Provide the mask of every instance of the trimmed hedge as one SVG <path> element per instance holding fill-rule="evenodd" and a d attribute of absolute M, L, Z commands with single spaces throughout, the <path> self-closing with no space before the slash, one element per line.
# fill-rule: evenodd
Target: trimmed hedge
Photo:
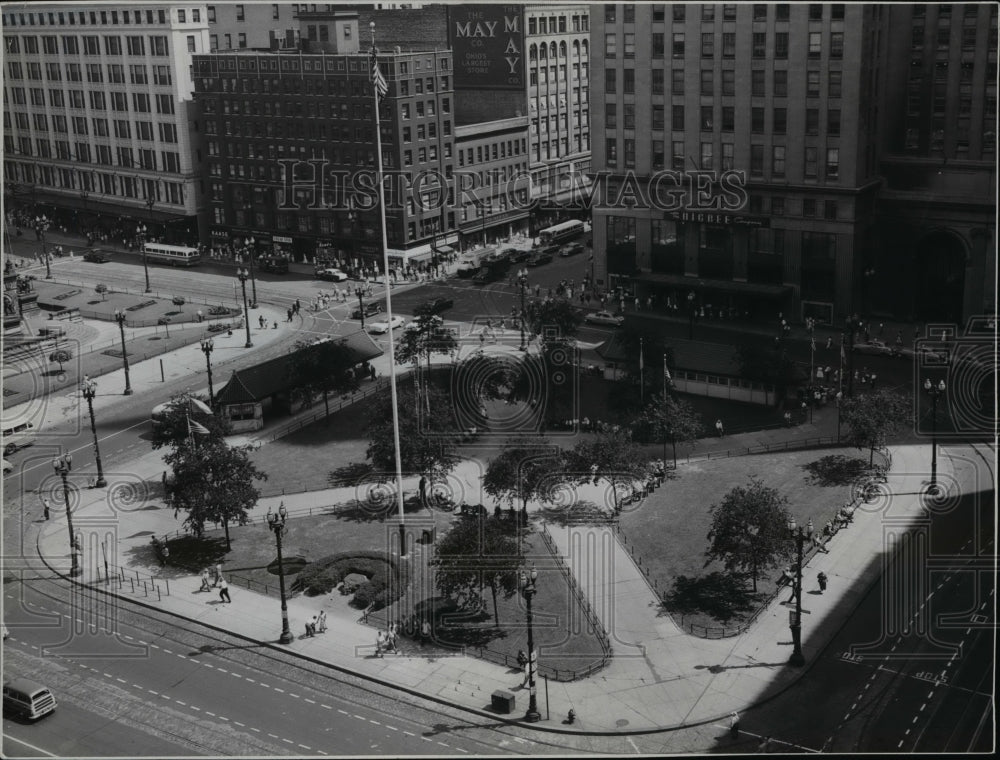
<path fill-rule="evenodd" d="M 327 556 L 309 564 L 299 572 L 291 588 L 308 596 L 315 596 L 329 593 L 351 573 L 363 575 L 368 579 L 356 589 L 350 603 L 354 607 L 362 609 L 382 609 L 397 600 L 408 583 L 407 568 L 384 554 L 374 551 L 358 551 Z"/>

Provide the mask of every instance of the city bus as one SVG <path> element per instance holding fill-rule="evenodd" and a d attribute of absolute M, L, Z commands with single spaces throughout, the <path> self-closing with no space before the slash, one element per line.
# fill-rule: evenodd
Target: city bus
<path fill-rule="evenodd" d="M 572 220 L 555 225 L 540 231 L 539 236 L 542 246 L 557 245 L 574 239 L 582 235 L 585 231 L 584 222 L 577 220 Z"/>
<path fill-rule="evenodd" d="M 146 258 L 150 261 L 164 263 L 173 266 L 194 266 L 200 262 L 201 255 L 197 248 L 147 242 L 144 246 Z"/>

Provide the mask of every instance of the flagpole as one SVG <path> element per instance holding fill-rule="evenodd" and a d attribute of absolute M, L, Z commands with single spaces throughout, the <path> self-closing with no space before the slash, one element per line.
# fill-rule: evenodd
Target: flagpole
<path fill-rule="evenodd" d="M 667 394 L 667 361 L 666 352 L 663 355 L 663 398 L 666 402 Z"/>
<path fill-rule="evenodd" d="M 644 370 L 643 347 L 643 338 L 640 336 L 640 356 L 639 360 L 640 370 L 640 404 L 644 404 Z"/>
<path fill-rule="evenodd" d="M 396 469 L 396 484 L 399 521 L 400 558 L 406 555 L 406 533 L 404 519 L 404 507 L 397 393 L 393 331 L 391 328 L 388 332 L 389 354 L 390 358 L 389 371 L 393 426 L 394 453 Z M 388 277 L 389 265 L 387 238 L 380 125 L 380 96 L 379 87 L 373 82 L 374 109 L 377 165 L 378 169 L 377 182 L 379 193 L 379 203 L 380 223 L 383 252 L 383 269 L 386 292 L 386 304 L 387 318 L 391 327 L 393 317 L 391 297 L 391 289 Z M 372 76 L 377 62 L 375 40 L 375 22 L 370 22 L 372 62 Z"/>

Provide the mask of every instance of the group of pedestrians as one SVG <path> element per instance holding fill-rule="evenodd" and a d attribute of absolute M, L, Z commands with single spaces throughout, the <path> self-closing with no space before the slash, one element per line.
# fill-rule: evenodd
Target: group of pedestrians
<path fill-rule="evenodd" d="M 305 622 L 305 633 L 304 637 L 312 637 L 319 633 L 324 633 L 327 629 L 327 616 L 325 610 L 321 610 L 317 615 L 313 615 L 310 621 Z"/>
<path fill-rule="evenodd" d="M 216 564 L 214 568 L 210 567 L 204 568 L 201 574 L 201 585 L 199 591 L 209 591 L 215 588 L 219 588 L 220 601 L 226 603 L 231 603 L 229 586 L 223 574 L 221 562 L 220 564 Z"/>
<path fill-rule="evenodd" d="M 398 628 L 396 622 L 392 622 L 385 631 L 379 629 L 376 635 L 376 644 L 375 657 L 383 657 L 386 652 L 391 651 L 396 654 L 400 654 L 397 644 L 398 632 Z"/>

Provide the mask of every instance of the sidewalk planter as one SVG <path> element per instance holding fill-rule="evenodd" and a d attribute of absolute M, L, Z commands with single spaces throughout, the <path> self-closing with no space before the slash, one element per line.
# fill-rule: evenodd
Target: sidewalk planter
<path fill-rule="evenodd" d="M 516 698 L 514 694 L 508 691 L 498 689 L 491 694 L 491 703 L 494 710 L 499 713 L 504 714 L 509 714 L 513 712 L 515 707 Z"/>

